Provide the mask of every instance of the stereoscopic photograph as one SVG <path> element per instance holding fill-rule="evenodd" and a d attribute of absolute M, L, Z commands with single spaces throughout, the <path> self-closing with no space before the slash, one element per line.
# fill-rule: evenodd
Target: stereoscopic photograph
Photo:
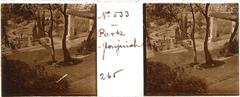
<path fill-rule="evenodd" d="M 144 14 L 144 25 L 146 46 L 145 48 L 146 52 L 145 69 L 144 90 L 144 94 L 148 96 L 160 96 L 167 95 L 174 96 L 217 95 L 239 95 L 239 27 L 239 11 L 238 4 L 233 4 L 229 3 L 223 4 L 204 3 L 198 4 L 194 3 L 182 4 L 167 3 L 163 4 L 153 3 L 144 4 L 143 10 Z"/>
<path fill-rule="evenodd" d="M 32 4 L 1 4 L 1 50 L 2 80 L 2 95 L 6 96 L 50 95 L 96 95 L 97 88 L 96 73 L 96 4 Z"/>

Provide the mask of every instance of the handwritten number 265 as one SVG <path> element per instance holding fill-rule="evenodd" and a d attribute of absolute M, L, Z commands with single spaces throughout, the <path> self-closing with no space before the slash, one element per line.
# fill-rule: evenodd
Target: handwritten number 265
<path fill-rule="evenodd" d="M 108 72 L 107 75 L 105 75 L 102 73 L 100 74 L 101 80 L 105 80 L 106 78 L 111 79 L 112 77 L 112 75 Z M 114 77 L 115 77 L 115 73 L 113 76 Z"/>
<path fill-rule="evenodd" d="M 101 80 L 109 79 L 117 77 L 116 76 L 116 74 L 124 70 L 122 69 L 116 71 L 113 73 L 109 73 L 108 71 L 107 75 L 103 75 L 105 74 L 103 73 L 100 74 Z"/>

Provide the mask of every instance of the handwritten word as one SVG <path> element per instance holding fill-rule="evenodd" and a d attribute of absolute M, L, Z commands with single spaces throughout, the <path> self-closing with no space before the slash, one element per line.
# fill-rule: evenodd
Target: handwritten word
<path fill-rule="evenodd" d="M 103 37 L 113 36 L 111 37 L 116 36 L 125 36 L 125 34 L 121 31 L 118 30 L 115 32 L 108 33 L 106 32 L 105 31 L 102 27 L 101 29 L 99 29 L 100 34 L 99 37 L 105 36 Z"/>
<path fill-rule="evenodd" d="M 121 69 L 116 71 L 113 73 L 109 73 L 108 71 L 107 75 L 103 75 L 105 74 L 103 73 L 100 74 L 101 80 L 104 80 L 108 78 L 108 79 L 115 78 L 117 73 L 119 73 L 119 72 L 124 70 L 125 69 Z"/>
<path fill-rule="evenodd" d="M 108 44 L 107 42 L 103 43 L 103 48 L 104 46 L 103 53 L 102 60 L 104 60 L 106 50 L 109 49 L 116 49 L 115 52 L 118 56 L 119 54 L 120 48 L 134 48 L 143 46 L 143 44 L 139 45 L 138 43 L 137 45 L 136 39 L 135 37 L 133 43 L 127 44 Z M 120 42 L 120 40 L 117 41 Z M 125 42 L 128 43 L 128 41 Z"/>
<path fill-rule="evenodd" d="M 107 12 L 103 12 L 101 17 L 98 17 L 98 19 L 103 19 L 104 21 L 106 17 L 121 17 L 121 18 L 125 17 L 129 17 L 129 12 L 127 11 L 118 11 L 114 12 L 106 11 Z"/>

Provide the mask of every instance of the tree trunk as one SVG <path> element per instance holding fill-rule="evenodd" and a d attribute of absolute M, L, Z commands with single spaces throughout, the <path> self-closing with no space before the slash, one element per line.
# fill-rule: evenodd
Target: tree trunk
<path fill-rule="evenodd" d="M 206 31 L 204 45 L 205 60 L 206 61 L 205 65 L 210 65 L 214 64 L 214 62 L 210 53 L 208 49 L 208 40 L 210 32 L 210 17 L 208 16 L 208 12 L 209 4 L 206 4 L 205 12 L 204 16 L 206 20 L 207 25 L 206 26 Z"/>
<path fill-rule="evenodd" d="M 91 40 L 92 35 L 96 30 L 96 20 L 94 20 L 94 23 L 90 32 L 88 36 L 87 40 L 89 43 L 90 38 Z"/>
<path fill-rule="evenodd" d="M 194 58 L 193 61 L 195 65 L 197 62 L 197 53 L 196 49 L 195 36 L 195 18 L 194 11 L 192 5 L 193 4 L 190 4 L 191 8 L 192 16 L 193 21 L 193 25 L 192 28 L 193 26 L 192 30 L 191 37 L 193 44 L 193 56 Z"/>
<path fill-rule="evenodd" d="M 42 22 L 41 13 L 39 10 L 37 13 L 37 29 L 38 27 L 37 33 L 38 39 L 39 39 L 43 37 L 42 32 L 43 34 L 42 24 L 41 20 Z"/>
<path fill-rule="evenodd" d="M 236 35 L 238 28 L 239 24 L 238 19 L 239 21 L 238 16 L 235 22 L 235 24 L 234 31 L 233 31 L 229 40 L 229 44 L 230 46 L 233 40 Z"/>
<path fill-rule="evenodd" d="M 43 37 L 44 37 L 45 32 L 44 34 L 44 29 L 43 25 L 44 27 L 43 23 L 44 19 L 43 21 L 43 14 L 41 18 L 41 13 L 38 9 L 36 18 L 37 26 L 37 31 L 36 36 L 38 37 L 36 37 L 38 40 Z"/>
<path fill-rule="evenodd" d="M 96 33 L 96 20 L 94 20 L 94 23 L 88 36 L 87 41 L 87 48 L 89 48 L 91 46 L 90 41 L 92 36 L 95 31 Z"/>
<path fill-rule="evenodd" d="M 90 32 L 87 39 L 87 44 L 86 45 L 88 50 L 90 46 L 91 46 L 90 41 L 94 32 L 96 33 L 96 26 L 97 22 L 96 17 L 97 17 L 96 12 L 96 8 L 94 11 L 94 16 L 95 18 L 93 20 L 94 22 Z"/>
<path fill-rule="evenodd" d="M 37 31 L 36 36 L 38 37 L 36 37 L 38 41 L 40 39 L 41 35 L 42 34 L 40 34 L 42 30 L 41 29 L 40 16 L 39 17 L 40 13 L 38 10 L 38 14 L 36 15 L 38 15 L 36 19 L 37 24 L 36 25 L 37 29 L 36 33 Z"/>
<path fill-rule="evenodd" d="M 188 25 L 187 19 L 187 15 L 185 13 L 183 20 L 183 27 L 184 25 L 183 29 L 184 27 L 183 32 L 183 40 L 188 39 L 187 32 L 187 27 L 188 29 L 187 25 Z"/>
<path fill-rule="evenodd" d="M 51 24 L 50 22 L 50 27 L 48 33 L 51 40 L 51 48 L 52 46 L 51 50 L 52 62 L 56 62 L 55 55 L 54 43 L 52 31 L 53 31 L 53 16 L 52 9 L 51 5 L 49 5 L 49 9 L 51 17 L 50 20 Z"/>
<path fill-rule="evenodd" d="M 37 19 L 36 22 L 35 21 L 32 29 L 32 36 L 34 41 L 37 40 L 38 40 L 38 36 L 37 32 L 38 34 L 37 29 Z"/>
<path fill-rule="evenodd" d="M 45 11 L 43 11 L 41 18 L 41 28 L 42 30 L 41 33 L 42 31 L 41 36 L 44 37 L 45 37 Z"/>
<path fill-rule="evenodd" d="M 64 58 L 64 62 L 71 62 L 72 60 L 72 59 L 66 45 L 66 37 L 68 33 L 68 16 L 66 12 L 67 6 L 67 4 L 64 4 L 64 10 L 63 8 L 64 12 L 63 10 L 64 20 L 64 31 L 62 41 L 62 47 Z"/>

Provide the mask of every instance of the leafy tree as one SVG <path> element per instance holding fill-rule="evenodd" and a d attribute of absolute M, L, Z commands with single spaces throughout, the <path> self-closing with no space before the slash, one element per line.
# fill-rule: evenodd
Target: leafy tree
<path fill-rule="evenodd" d="M 51 17 L 50 20 L 50 27 L 48 31 L 48 34 L 51 41 L 51 52 L 52 58 L 52 62 L 55 62 L 56 61 L 55 56 L 54 42 L 53 37 L 53 32 L 52 34 L 53 30 L 53 15 L 52 6 L 53 5 L 49 4 L 49 8 L 50 16 Z"/>
<path fill-rule="evenodd" d="M 206 23 L 206 30 L 204 43 L 204 47 L 205 59 L 205 63 L 206 61 L 205 65 L 210 65 L 214 64 L 215 66 L 215 64 L 210 53 L 208 49 L 208 39 L 210 32 L 210 21 L 209 12 L 209 8 L 210 4 L 208 2 L 203 8 L 202 6 L 204 5 L 196 4 L 196 5 L 198 8 L 201 14 L 205 17 Z"/>
<path fill-rule="evenodd" d="M 68 21 L 67 8 L 67 4 L 63 4 L 65 5 L 56 5 L 58 9 L 62 14 L 64 18 L 64 30 L 62 38 L 62 47 L 64 58 L 64 62 L 68 62 L 66 63 L 71 62 L 73 61 L 72 58 L 73 57 L 71 57 L 66 45 L 66 39 L 68 32 Z"/>
<path fill-rule="evenodd" d="M 195 36 L 195 17 L 194 8 L 192 4 L 190 4 L 192 16 L 192 20 L 193 20 L 192 26 L 191 39 L 193 43 L 193 56 L 194 58 L 193 59 L 194 63 L 197 63 L 197 53 L 196 49 Z"/>

